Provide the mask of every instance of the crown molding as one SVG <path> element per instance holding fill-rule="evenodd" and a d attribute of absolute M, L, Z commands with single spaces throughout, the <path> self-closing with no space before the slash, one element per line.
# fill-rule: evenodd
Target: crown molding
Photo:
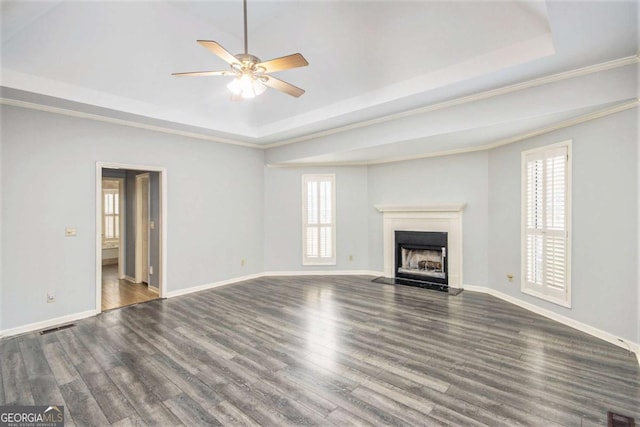
<path fill-rule="evenodd" d="M 565 128 L 610 115 L 640 106 L 640 98 L 635 100 L 618 104 L 612 107 L 594 112 L 556 123 L 550 126 L 545 127 L 511 137 L 498 140 L 491 143 L 478 146 L 420 154 L 411 156 L 389 158 L 372 161 L 339 162 L 291 163 L 269 164 L 266 167 L 277 168 L 323 167 L 332 166 L 336 167 L 357 166 L 368 166 L 437 157 L 491 150 L 492 149 Z"/>
<path fill-rule="evenodd" d="M 416 115 L 422 114 L 494 97 L 573 78 L 635 64 L 640 62 L 640 54 L 634 55 L 555 74 L 486 91 L 459 98 L 380 117 L 305 135 L 277 142 L 264 145 L 265 149 L 273 148 L 292 144 L 348 131 Z"/>
<path fill-rule="evenodd" d="M 0 104 L 42 111 L 126 126 L 220 143 L 264 150 L 319 138 L 390 121 L 486 99 L 522 90 L 595 73 L 635 64 L 640 62 L 640 51 L 638 54 L 547 76 L 470 95 L 443 102 L 355 123 L 268 144 L 261 144 L 241 141 L 237 139 L 218 137 L 197 132 L 174 129 L 169 127 L 145 124 L 130 120 L 112 118 L 97 114 L 89 113 L 7 98 L 0 98 Z M 273 167 L 325 166 L 329 165 L 342 166 L 357 166 L 393 162 L 485 150 L 492 147 L 483 146 L 467 149 L 446 151 L 413 157 L 390 159 L 373 162 L 353 162 L 281 165 L 267 165 Z"/>
<path fill-rule="evenodd" d="M 106 116 L 45 105 L 7 98 L 0 98 L 0 104 L 5 105 L 36 110 L 41 111 L 103 122 L 159 132 L 169 134 L 177 135 L 219 143 L 260 149 L 264 149 L 263 145 L 207 135 L 202 133 L 178 130 L 168 127 L 145 124 L 130 120 L 112 118 Z"/>

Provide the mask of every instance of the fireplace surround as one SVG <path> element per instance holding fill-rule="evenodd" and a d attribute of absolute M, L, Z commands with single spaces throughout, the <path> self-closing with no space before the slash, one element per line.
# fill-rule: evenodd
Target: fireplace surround
<path fill-rule="evenodd" d="M 383 244 L 384 266 L 384 278 L 396 279 L 396 257 L 397 251 L 395 241 L 395 231 L 408 231 L 446 233 L 446 272 L 447 284 L 449 288 L 462 288 L 463 279 L 462 274 L 462 216 L 465 205 L 464 203 L 453 203 L 449 204 L 419 205 L 408 206 L 398 205 L 376 205 L 375 207 L 383 216 Z"/>

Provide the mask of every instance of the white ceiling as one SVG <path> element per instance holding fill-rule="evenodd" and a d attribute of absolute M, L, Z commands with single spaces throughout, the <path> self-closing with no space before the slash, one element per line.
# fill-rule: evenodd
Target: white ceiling
<path fill-rule="evenodd" d="M 378 132 L 381 120 L 389 128 L 396 115 L 531 80 L 638 54 L 638 2 L 472 1 L 285 1 L 249 0 L 249 52 L 265 60 L 300 51 L 311 65 L 278 73 L 278 77 L 307 90 L 300 99 L 271 90 L 251 101 L 231 102 L 226 87 L 229 77 L 175 78 L 172 72 L 226 69 L 227 64 L 196 43 L 197 39 L 216 40 L 233 53 L 242 51 L 242 1 L 82 1 L 0 2 L 1 17 L 3 97 L 202 134 L 207 137 L 270 146 L 291 142 L 295 143 L 273 149 L 273 163 L 318 162 L 366 162 L 481 145 L 615 105 L 636 97 L 637 79 L 627 78 L 612 94 L 590 93 L 579 102 L 563 103 L 554 98 L 558 88 L 537 101 L 535 108 L 518 103 L 516 116 L 497 111 L 503 120 L 488 117 L 469 126 L 461 108 L 442 107 L 447 112 L 420 112 L 420 133 L 379 139 L 368 136 L 354 144 L 351 139 L 338 148 L 327 141 L 326 132 L 372 125 Z M 430 116 L 446 114 L 460 125 L 444 130 L 429 129 Z M 546 89 L 542 84 L 537 92 L 529 88 L 530 97 Z M 490 100 L 501 102 L 502 94 Z"/>

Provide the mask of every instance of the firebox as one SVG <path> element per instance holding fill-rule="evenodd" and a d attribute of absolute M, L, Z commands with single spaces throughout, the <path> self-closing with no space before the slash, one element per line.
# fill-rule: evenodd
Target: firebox
<path fill-rule="evenodd" d="M 447 249 L 447 232 L 439 232 L 395 231 L 395 278 L 405 281 L 411 285 L 431 287 L 448 287 Z"/>

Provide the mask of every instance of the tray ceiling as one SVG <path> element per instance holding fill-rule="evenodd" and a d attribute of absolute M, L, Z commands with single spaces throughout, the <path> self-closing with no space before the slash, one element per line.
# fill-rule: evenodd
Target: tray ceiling
<path fill-rule="evenodd" d="M 71 1 L 24 2 L 4 1 L 0 3 L 2 19 L 2 96 L 103 115 L 187 130 L 227 140 L 262 145 L 268 145 L 382 117 L 548 75 L 637 54 L 637 2 L 452 1 L 249 1 L 249 52 L 264 60 L 300 51 L 311 64 L 307 67 L 282 72 L 275 75 L 308 91 L 298 99 L 270 90 L 252 101 L 232 102 L 226 87 L 229 77 L 173 78 L 171 72 L 227 68 L 224 62 L 196 43 L 197 39 L 216 40 L 234 53 L 242 51 L 242 1 L 155 2 Z M 592 107 L 598 100 L 561 111 L 523 111 L 519 118 L 497 130 L 496 135 L 524 129 L 541 116 L 552 121 L 555 113 L 558 120 Z M 616 100 L 602 99 L 602 105 Z M 497 126 L 488 122 L 483 128 Z M 620 101 L 632 97 L 627 93 Z"/>

